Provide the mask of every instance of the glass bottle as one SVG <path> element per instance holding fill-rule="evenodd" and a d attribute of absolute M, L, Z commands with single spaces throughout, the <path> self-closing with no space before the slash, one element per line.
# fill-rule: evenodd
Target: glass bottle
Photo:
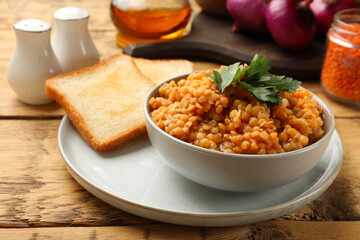
<path fill-rule="evenodd" d="M 121 47 L 132 43 L 143 42 L 152 42 L 169 40 L 179 38 L 187 34 L 189 30 L 186 28 L 190 18 L 191 11 L 189 3 L 187 0 L 111 0 L 110 10 L 111 18 L 118 31 L 117 38 L 116 36 L 117 44 Z"/>
<path fill-rule="evenodd" d="M 360 9 L 349 9 L 338 12 L 335 16 L 333 23 L 327 34 L 327 45 L 325 57 L 321 75 L 321 83 L 325 91 L 328 95 L 336 100 L 354 105 L 360 106 Z"/>

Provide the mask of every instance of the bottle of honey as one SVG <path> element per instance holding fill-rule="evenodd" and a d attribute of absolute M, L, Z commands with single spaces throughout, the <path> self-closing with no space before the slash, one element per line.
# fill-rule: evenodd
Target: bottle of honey
<path fill-rule="evenodd" d="M 117 38 L 116 36 L 117 44 L 121 47 L 132 43 L 147 42 L 153 42 L 169 40 L 179 38 L 187 34 L 187 25 L 189 22 L 191 11 L 189 3 L 187 0 L 112 0 L 110 8 L 111 18 L 118 31 Z"/>

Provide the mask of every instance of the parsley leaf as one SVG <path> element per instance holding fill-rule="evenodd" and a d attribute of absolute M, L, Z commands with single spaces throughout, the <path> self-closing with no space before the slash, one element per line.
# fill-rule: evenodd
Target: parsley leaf
<path fill-rule="evenodd" d="M 261 102 L 267 103 L 271 106 L 280 105 L 282 101 L 279 91 L 295 93 L 301 82 L 289 77 L 273 75 L 268 72 L 271 68 L 269 60 L 261 55 L 255 55 L 249 66 L 247 68 L 239 63 L 233 64 L 227 67 L 223 67 L 221 72 L 213 70 L 213 75 L 207 75 L 215 81 L 221 92 L 224 92 L 226 88 L 235 82 L 251 93 L 256 98 Z"/>
<path fill-rule="evenodd" d="M 219 88 L 222 92 L 229 86 L 240 78 L 245 72 L 245 67 L 238 62 L 227 67 L 223 67 L 220 74 L 218 71 L 213 70 L 213 75 L 206 74 L 210 77 L 215 81 Z"/>
<path fill-rule="evenodd" d="M 246 69 L 245 78 L 249 79 L 254 78 L 255 78 L 258 76 L 260 76 L 268 73 L 268 72 L 271 68 L 270 62 L 267 58 L 263 57 L 260 55 L 256 54 L 250 64 L 247 70 Z"/>
<path fill-rule="evenodd" d="M 289 92 L 293 93 L 297 91 L 296 90 L 300 85 L 301 81 L 297 81 L 292 78 L 283 76 L 280 76 L 269 74 L 266 75 L 263 75 L 259 77 L 259 82 L 266 84 L 270 84 L 275 86 L 278 90 L 278 91 Z"/>

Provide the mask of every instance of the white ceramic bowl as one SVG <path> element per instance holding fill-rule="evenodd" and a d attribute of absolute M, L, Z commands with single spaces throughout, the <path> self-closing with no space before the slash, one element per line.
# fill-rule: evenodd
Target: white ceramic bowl
<path fill-rule="evenodd" d="M 148 103 L 151 97 L 158 95 L 158 89 L 163 84 L 158 84 L 149 94 L 144 105 L 145 118 L 146 122 L 147 130 L 150 140 L 156 152 L 163 161 L 176 172 L 189 179 L 206 186 L 223 190 L 248 192 L 253 191 L 259 191 L 287 184 L 301 177 L 315 166 L 325 151 L 327 147 L 335 128 L 335 119 L 330 109 L 321 99 L 314 95 L 314 99 L 319 102 L 323 110 L 324 129 L 325 133 L 321 139 L 314 143 L 302 149 L 284 153 L 264 155 L 238 154 L 231 154 L 202 148 L 180 140 L 170 135 L 157 126 L 153 121 L 150 112 L 150 108 Z M 178 81 L 187 77 L 187 74 L 167 81 L 168 83 L 172 80 Z"/>

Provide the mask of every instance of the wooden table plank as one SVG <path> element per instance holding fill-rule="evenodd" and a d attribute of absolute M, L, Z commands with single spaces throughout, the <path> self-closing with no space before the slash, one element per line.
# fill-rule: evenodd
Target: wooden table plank
<path fill-rule="evenodd" d="M 357 239 L 360 235 L 360 222 L 311 222 L 281 221 L 268 221 L 262 223 L 236 227 L 230 227 L 221 229 L 217 228 L 209 228 L 205 229 L 206 239 L 271 239 L 284 239 L 298 240 L 309 239 L 313 240 L 334 239 Z"/>
<path fill-rule="evenodd" d="M 85 0 L 60 0 L 38 1 L 30 0 L 28 1 L 0 1 L 0 73 L 0 136 L 0 163 L 2 167 L 0 177 L 0 239 L 180 239 L 349 239 L 357 239 L 360 235 L 360 173 L 359 169 L 360 143 L 358 139 L 360 132 L 360 110 L 336 102 L 327 97 L 317 81 L 305 81 L 302 86 L 311 90 L 328 104 L 336 117 L 336 125 L 344 146 L 344 156 L 343 165 L 339 175 L 330 188 L 320 197 L 301 209 L 267 222 L 234 227 L 212 228 L 186 227 L 160 223 L 132 215 L 106 204 L 89 193 L 78 184 L 66 170 L 58 148 L 57 137 L 58 126 L 64 111 L 56 103 L 40 106 L 26 105 L 19 101 L 7 83 L 6 72 L 9 60 L 17 42 L 12 26 L 18 20 L 35 17 L 53 24 L 52 13 L 57 9 L 67 6 L 79 6 L 89 11 L 90 15 L 89 30 L 102 59 L 122 52 L 115 42 L 116 31 L 109 18 L 109 1 Z M 219 64 L 195 61 L 195 70 L 218 68 Z"/>
<path fill-rule="evenodd" d="M 307 222 L 285 221 L 270 221 L 266 222 L 241 226 L 221 228 L 210 228 L 188 227 L 165 224 L 140 225 L 136 226 L 106 227 L 68 227 L 46 228 L 36 228 L 26 229 L 22 228 L 6 229 L 0 229 L 0 238 L 9 240 L 16 239 L 34 239 L 38 240 L 47 239 L 82 239 L 87 240 L 102 239 L 106 240 L 125 239 L 130 240 L 134 239 L 155 240 L 187 239 L 196 240 L 215 240 L 220 239 L 224 240 L 237 239 L 261 239 L 274 240 L 283 239 L 300 240 L 307 239 L 318 240 L 329 239 L 336 239 L 349 240 L 358 239 L 360 232 L 360 222 Z"/>
<path fill-rule="evenodd" d="M 57 135 L 59 120 L 36 121 L 12 120 L 0 120 L 0 164 L 2 168 L 0 176 L 0 227 L 54 226 L 99 225 L 117 225 L 145 223 L 149 221 L 116 209 L 94 197 L 75 182 L 66 170 L 58 148 Z"/>
<path fill-rule="evenodd" d="M 0 229 L 0 238 L 5 237 L 8 239 L 34 239 L 38 240 L 43 239 L 87 239 L 91 240 L 100 239 L 127 239 L 125 240 L 141 239 L 146 240 L 155 239 L 159 240 L 164 239 L 192 239 L 196 240 L 207 239 L 202 237 L 202 229 L 193 227 L 184 227 L 172 225 L 161 225 L 135 226 L 113 227 L 88 227 L 46 228 L 16 229 Z M 11 236 L 14 238 L 7 238 Z"/>
<path fill-rule="evenodd" d="M 143 224 L 152 221 L 131 215 L 110 206 L 94 197 L 75 182 L 66 170 L 58 148 L 57 135 L 60 120 L 0 120 L 0 163 L 2 170 L 0 177 L 0 221 L 0 227 L 77 226 L 88 226 L 95 225 L 99 226 L 116 225 Z M 345 149 L 344 163 L 341 171 L 334 183 L 322 196 L 310 204 L 299 210 L 280 218 L 286 220 L 315 220 L 332 221 L 343 220 L 360 221 L 360 177 L 358 156 L 360 156 L 360 147 L 358 141 L 354 141 L 360 134 L 360 119 L 337 119 L 338 127 Z"/>
<path fill-rule="evenodd" d="M 100 59 L 103 60 L 113 55 L 121 53 L 123 51 L 116 44 L 115 39 L 116 33 L 115 31 L 99 30 L 94 30 L 89 32 L 96 46 L 100 56 Z M 7 29 L 0 29 L 0 60 L 3 61 L 0 66 L 7 68 L 9 62 L 13 52 L 14 52 L 16 45 L 16 39 L 15 34 L 11 27 Z M 19 66 L 19 70 L 21 70 L 21 66 Z"/>
<path fill-rule="evenodd" d="M 110 7 L 110 1 L 80 0 L 75 1 L 71 0 L 64 0 L 60 1 L 56 0 L 49 0 L 45 1 L 0 1 L 0 29 L 10 28 L 14 23 L 20 20 L 28 18 L 36 18 L 47 22 L 53 24 L 52 14 L 58 9 L 65 7 L 73 6 L 80 7 L 88 11 L 90 15 L 89 24 L 89 29 L 114 30 L 115 28 L 112 23 L 110 17 L 109 11 Z"/>

